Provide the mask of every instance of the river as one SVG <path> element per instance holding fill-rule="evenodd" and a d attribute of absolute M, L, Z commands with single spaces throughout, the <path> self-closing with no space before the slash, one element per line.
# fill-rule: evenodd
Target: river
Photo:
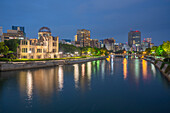
<path fill-rule="evenodd" d="M 14 71 L 4 72 L 0 72 L 0 113 L 114 113 L 169 113 L 170 101 L 170 83 L 166 79 L 154 65 L 146 61 L 141 59 L 129 58 L 108 58 L 105 60 L 100 60 L 78 64 L 60 66 L 44 68 Z"/>

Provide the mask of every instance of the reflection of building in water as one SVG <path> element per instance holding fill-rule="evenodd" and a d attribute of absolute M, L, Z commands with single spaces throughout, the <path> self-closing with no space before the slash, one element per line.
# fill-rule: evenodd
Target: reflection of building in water
<path fill-rule="evenodd" d="M 26 88 L 26 83 L 27 79 L 26 76 L 27 78 L 27 73 L 24 71 L 20 71 L 19 76 L 19 80 L 18 78 L 19 82 L 20 92 L 23 97 L 23 94 L 25 94 Z"/>
<path fill-rule="evenodd" d="M 154 65 L 155 64 L 151 64 L 151 69 L 153 73 L 154 78 L 156 75 L 156 69 Z"/>
<path fill-rule="evenodd" d="M 58 83 L 59 89 L 61 91 L 63 87 L 63 66 L 59 66 L 58 77 L 58 81 L 59 85 Z"/>
<path fill-rule="evenodd" d="M 92 66 L 93 69 L 93 72 L 95 76 L 96 74 L 96 61 L 92 61 L 93 66 L 92 64 L 93 68 Z"/>
<path fill-rule="evenodd" d="M 85 75 L 85 64 L 82 64 L 81 67 L 82 77 L 86 76 Z"/>
<path fill-rule="evenodd" d="M 102 79 L 104 79 L 105 75 L 105 65 L 106 61 L 104 59 L 101 63 L 101 67 Z"/>
<path fill-rule="evenodd" d="M 75 88 L 78 88 L 79 78 L 79 65 L 77 64 L 72 65 L 74 66 L 74 78 L 75 84 Z"/>
<path fill-rule="evenodd" d="M 143 74 L 143 79 L 147 79 L 147 61 L 143 60 L 142 61 Z"/>
<path fill-rule="evenodd" d="M 91 62 L 87 62 L 87 74 L 89 82 L 90 82 L 91 78 Z"/>
<path fill-rule="evenodd" d="M 26 85 L 27 91 L 28 100 L 32 100 L 32 96 L 33 88 L 33 83 L 32 74 L 29 70 L 27 73 L 27 81 Z"/>
<path fill-rule="evenodd" d="M 123 60 L 123 71 L 124 79 L 128 78 L 127 77 L 127 59 L 125 57 Z"/>
<path fill-rule="evenodd" d="M 54 90 L 57 89 L 57 91 L 61 91 L 62 90 L 64 86 L 63 85 L 64 78 L 63 71 L 63 67 L 61 66 L 57 66 L 59 67 L 51 68 L 41 69 L 29 71 L 21 71 L 19 77 L 19 83 L 21 94 L 22 95 L 24 96 L 26 91 L 28 99 L 28 100 L 32 99 L 33 88 L 39 96 L 40 97 L 45 98 L 43 97 L 51 96 L 52 93 L 53 95 Z"/>
<path fill-rule="evenodd" d="M 111 69 L 111 74 L 114 74 L 114 62 L 112 57 L 111 59 L 111 63 L 110 61 Z"/>
<path fill-rule="evenodd" d="M 139 59 L 135 59 L 135 79 L 138 80 L 139 80 L 139 74 L 140 70 L 139 63 Z"/>
<path fill-rule="evenodd" d="M 97 72 L 99 75 L 100 65 L 100 60 L 97 60 Z"/>
<path fill-rule="evenodd" d="M 90 85 L 91 73 L 89 78 L 88 72 L 89 74 L 88 70 L 89 71 L 88 67 L 89 69 L 88 65 L 89 67 L 90 63 L 88 64 L 87 62 L 87 66 L 85 64 L 81 64 L 81 69 L 80 82 L 80 88 L 84 93 L 85 90 L 90 88 Z M 85 67 L 87 67 L 87 71 L 86 71 Z"/>

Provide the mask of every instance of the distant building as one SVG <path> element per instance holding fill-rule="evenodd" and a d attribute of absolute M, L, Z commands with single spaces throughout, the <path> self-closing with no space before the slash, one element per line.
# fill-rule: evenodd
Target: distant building
<path fill-rule="evenodd" d="M 139 31 L 130 31 L 128 34 L 128 45 L 133 48 L 134 51 L 140 51 L 141 41 L 141 32 Z"/>
<path fill-rule="evenodd" d="M 83 47 L 90 46 L 90 40 L 91 42 L 90 35 L 90 31 L 85 29 L 81 29 L 77 30 L 77 34 L 76 38 L 77 36 L 77 41 L 81 42 L 80 43 L 80 46 Z"/>
<path fill-rule="evenodd" d="M 51 58 L 56 58 L 60 55 L 58 54 L 59 44 L 59 38 L 58 36 L 56 37 L 51 36 L 51 32 L 49 28 L 45 27 L 43 27 L 39 30 L 38 35 L 38 39 L 22 40 L 20 40 L 20 44 L 17 50 L 17 57 L 20 58 L 34 59 Z"/>
<path fill-rule="evenodd" d="M 64 39 L 60 40 L 60 43 L 64 44 L 68 44 L 71 45 L 71 40 L 67 39 Z"/>
<path fill-rule="evenodd" d="M 100 44 L 100 48 L 103 48 L 104 46 L 104 42 L 103 44 L 104 40 L 100 40 L 99 42 Z"/>
<path fill-rule="evenodd" d="M 16 30 L 21 31 L 24 33 L 24 37 L 26 37 L 25 28 L 22 26 L 12 26 L 12 30 Z"/>
<path fill-rule="evenodd" d="M 109 39 L 104 39 L 103 44 L 105 45 L 106 49 L 110 51 L 113 50 L 114 50 L 114 46 L 115 40 L 114 38 L 107 38 Z"/>
<path fill-rule="evenodd" d="M 151 43 L 151 38 L 146 38 L 146 40 L 144 39 L 141 44 L 141 50 L 144 51 L 148 48 L 152 48 L 154 45 L 154 43 Z"/>
<path fill-rule="evenodd" d="M 134 45 L 135 43 L 136 46 L 140 46 L 141 42 L 141 32 L 139 31 L 130 31 L 128 34 L 128 44 L 131 48 L 133 44 Z"/>
<path fill-rule="evenodd" d="M 1 37 L 2 42 L 3 41 L 5 40 L 16 39 L 22 39 L 20 40 L 26 39 L 25 34 L 23 31 L 22 32 L 18 26 L 18 29 L 16 30 L 7 30 L 7 33 L 3 33 Z"/>
<path fill-rule="evenodd" d="M 98 39 L 94 39 L 90 41 L 90 46 L 94 48 L 94 47 L 99 48 L 100 48 L 100 44 Z"/>
<path fill-rule="evenodd" d="M 146 38 L 146 41 L 150 43 L 151 43 L 152 38 Z"/>
<path fill-rule="evenodd" d="M 0 43 L 1 41 L 1 37 L 3 34 L 3 29 L 4 28 L 0 27 Z"/>

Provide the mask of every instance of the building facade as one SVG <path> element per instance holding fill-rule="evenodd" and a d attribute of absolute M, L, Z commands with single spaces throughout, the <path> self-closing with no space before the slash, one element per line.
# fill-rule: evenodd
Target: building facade
<path fill-rule="evenodd" d="M 24 37 L 26 37 L 25 28 L 22 26 L 12 26 L 12 30 L 18 30 L 23 32 L 24 33 Z"/>
<path fill-rule="evenodd" d="M 133 46 L 131 45 L 140 46 L 141 44 L 141 32 L 139 31 L 130 31 L 128 34 L 128 44 L 131 48 Z"/>
<path fill-rule="evenodd" d="M 7 30 L 7 33 L 3 33 L 1 37 L 1 41 L 4 42 L 4 40 L 17 39 L 22 39 L 20 40 L 26 39 L 25 34 L 23 31 L 22 32 L 18 26 L 18 29 L 16 30 Z"/>
<path fill-rule="evenodd" d="M 114 50 L 114 46 L 115 40 L 114 38 L 107 38 L 109 39 L 104 39 L 103 44 L 104 44 L 106 49 L 110 51 L 113 51 Z"/>
<path fill-rule="evenodd" d="M 90 46 L 90 40 L 91 42 L 90 35 L 90 31 L 85 29 L 81 29 L 77 30 L 77 36 L 76 37 L 78 42 L 80 42 L 80 46 L 83 47 Z"/>
<path fill-rule="evenodd" d="M 17 57 L 20 58 L 35 59 L 52 58 L 58 58 L 59 56 L 58 52 L 59 46 L 59 38 L 58 36 L 56 37 L 51 36 L 51 32 L 49 28 L 45 27 L 43 27 L 39 30 L 38 35 L 38 39 L 22 40 L 20 40 L 20 45 L 18 46 L 17 53 Z"/>

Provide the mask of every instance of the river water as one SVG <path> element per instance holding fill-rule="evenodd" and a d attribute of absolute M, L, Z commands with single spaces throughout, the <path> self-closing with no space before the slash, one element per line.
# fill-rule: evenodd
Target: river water
<path fill-rule="evenodd" d="M 108 58 L 105 60 L 101 60 L 78 64 L 60 66 L 45 68 L 24 70 L 5 72 L 0 72 L 0 113 L 114 113 L 169 113 L 170 103 L 170 83 L 166 79 L 154 65 L 144 60 L 132 58 Z"/>

